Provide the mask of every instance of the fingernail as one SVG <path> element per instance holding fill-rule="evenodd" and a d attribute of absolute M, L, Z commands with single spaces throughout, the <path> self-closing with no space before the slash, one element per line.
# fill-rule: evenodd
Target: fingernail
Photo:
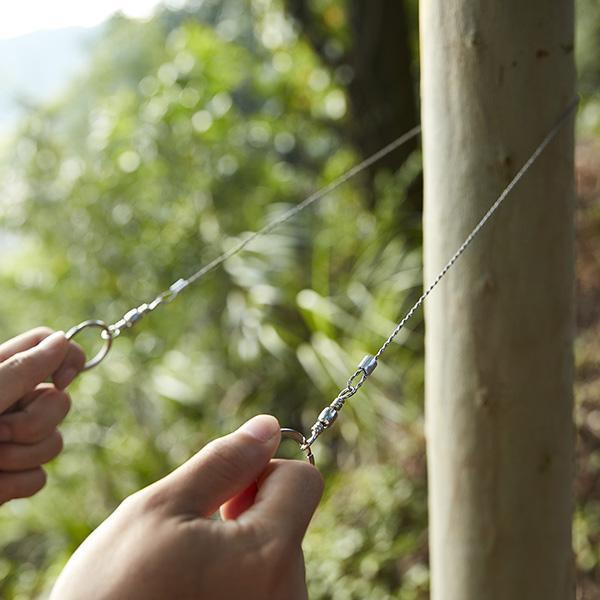
<path fill-rule="evenodd" d="M 276 436 L 279 430 L 279 426 L 276 419 L 274 417 L 267 415 L 259 415 L 254 417 L 242 425 L 238 430 L 246 432 L 259 441 L 263 443 L 269 441 Z"/>
<path fill-rule="evenodd" d="M 57 331 L 47 337 L 38 344 L 38 348 L 47 350 L 55 347 L 59 345 L 64 342 L 65 336 L 64 331 Z"/>
<path fill-rule="evenodd" d="M 57 374 L 54 378 L 54 382 L 57 387 L 61 389 L 65 389 L 75 378 L 78 372 L 72 368 L 67 368 L 67 369 Z"/>
<path fill-rule="evenodd" d="M 12 437 L 10 428 L 8 425 L 4 424 L 0 424 L 0 442 L 5 442 L 10 441 Z"/>

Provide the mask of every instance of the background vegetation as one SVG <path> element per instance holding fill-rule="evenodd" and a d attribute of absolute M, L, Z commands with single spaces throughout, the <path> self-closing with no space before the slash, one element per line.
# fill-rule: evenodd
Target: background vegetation
<path fill-rule="evenodd" d="M 147 24 L 114 17 L 90 49 L 90 66 L 56 105 L 34 108 L 21 127 L 2 175 L 5 188 L 0 224 L 5 241 L 0 270 L 0 329 L 3 339 L 41 323 L 64 329 L 88 317 L 115 321 L 123 312 L 188 274 L 409 127 L 418 119 L 416 2 L 205 0 L 178 10 L 163 9 Z M 328 197 L 311 210 L 263 238 L 119 340 L 107 361 L 73 385 L 74 407 L 64 427 L 65 451 L 49 468 L 49 486 L 34 499 L 9 503 L 0 512 L 0 597 L 19 599 L 43 596 L 73 550 L 125 496 L 166 473 L 207 442 L 259 412 L 273 413 L 283 424 L 306 430 L 322 406 L 329 402 L 365 353 L 376 349 L 420 290 L 420 157 L 415 144 Z M 305 542 L 311 598 L 420 600 L 428 597 L 426 481 L 423 423 L 423 323 L 419 314 L 339 421 L 314 450 L 327 480 L 326 496 Z M 594 145 L 590 141 L 580 224 L 587 276 L 578 279 L 585 306 L 580 310 L 579 369 L 587 379 L 578 387 L 578 426 L 581 435 L 575 541 L 580 593 L 587 599 L 600 589 L 599 541 L 600 517 L 600 408 L 598 400 L 598 271 L 599 187 L 593 168 Z M 581 90 L 585 97 L 580 130 L 588 137 L 600 132 L 599 20 L 581 19 Z M 598 2 L 585 0 L 577 8 L 585 15 L 600 14 Z"/>

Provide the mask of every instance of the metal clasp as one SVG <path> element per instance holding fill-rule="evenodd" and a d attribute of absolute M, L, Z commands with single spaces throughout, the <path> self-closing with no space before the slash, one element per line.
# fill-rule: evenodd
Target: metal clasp
<path fill-rule="evenodd" d="M 312 428 L 309 438 L 305 440 L 301 447 L 303 450 L 310 447 L 324 431 L 333 425 L 337 418 L 346 401 L 350 399 L 360 388 L 377 367 L 377 360 L 376 356 L 366 355 L 361 361 L 356 370 L 348 380 L 346 387 L 341 390 L 336 397 L 330 404 L 322 410 Z"/>

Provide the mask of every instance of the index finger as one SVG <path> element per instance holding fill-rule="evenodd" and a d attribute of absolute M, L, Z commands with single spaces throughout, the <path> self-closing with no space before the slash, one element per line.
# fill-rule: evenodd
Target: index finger
<path fill-rule="evenodd" d="M 29 349 L 39 344 L 44 339 L 52 334 L 53 330 L 48 327 L 41 326 L 27 331 L 1 344 L 0 345 L 0 362 L 2 362 L 19 352 Z"/>
<path fill-rule="evenodd" d="M 40 383 L 46 380 L 61 365 L 69 350 L 69 343 L 63 332 L 55 332 L 34 347 L 15 354 L 0 364 L 0 412 L 4 411 L 26 394 L 36 387 Z"/>
<path fill-rule="evenodd" d="M 301 541 L 321 498 L 324 486 L 322 477 L 318 470 L 307 462 L 292 460 L 273 459 L 269 464 L 258 482 L 258 491 L 254 504 L 238 517 L 238 522 L 254 526 L 257 522 L 272 528 L 278 536 L 283 535 L 294 540 Z"/>

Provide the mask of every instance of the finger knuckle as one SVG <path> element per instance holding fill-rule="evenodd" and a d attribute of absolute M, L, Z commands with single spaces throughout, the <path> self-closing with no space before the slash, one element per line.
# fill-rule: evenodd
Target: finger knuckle
<path fill-rule="evenodd" d="M 305 462 L 298 464 L 299 469 L 298 473 L 307 483 L 307 485 L 311 486 L 312 490 L 320 496 L 322 495 L 324 488 L 324 480 L 322 475 L 316 467 Z"/>
<path fill-rule="evenodd" d="M 17 353 L 9 358 L 3 363 L 2 367 L 6 372 L 8 377 L 18 377 L 20 382 L 23 372 L 27 370 L 28 364 L 27 355 L 24 353 Z"/>
<path fill-rule="evenodd" d="M 42 489 L 46 485 L 47 479 L 47 475 L 45 471 L 40 468 L 33 473 L 27 486 L 25 486 L 24 493 L 23 497 L 28 497 L 33 495 Z"/>
<path fill-rule="evenodd" d="M 1 364 L 1 368 L 4 374 L 5 381 L 10 382 L 13 394 L 15 398 L 20 398 L 27 392 L 34 387 L 36 383 L 33 371 L 30 357 L 27 350 L 14 355 Z"/>
<path fill-rule="evenodd" d="M 70 411 L 71 405 L 71 399 L 68 393 L 64 391 L 57 391 L 55 398 L 54 396 L 54 401 L 59 411 L 63 417 Z"/>
<path fill-rule="evenodd" d="M 42 489 L 45 485 L 47 481 L 47 475 L 42 469 L 38 469 L 31 473 L 26 482 L 16 486 L 13 498 L 22 498 L 31 497 Z"/>
<path fill-rule="evenodd" d="M 71 397 L 67 392 L 63 392 L 63 399 L 64 407 L 67 414 L 71 409 L 72 405 L 72 401 Z"/>
<path fill-rule="evenodd" d="M 285 461 L 285 467 L 291 480 L 301 482 L 302 489 L 307 494 L 311 496 L 316 496 L 320 498 L 324 489 L 324 480 L 319 470 L 314 466 L 305 461 L 293 460 L 295 461 Z"/>
<path fill-rule="evenodd" d="M 53 329 L 47 326 L 40 326 L 35 328 L 30 332 L 38 339 L 43 339 L 54 333 Z"/>
<path fill-rule="evenodd" d="M 132 514 L 137 511 L 137 507 L 139 506 L 140 502 L 139 495 L 143 492 L 137 492 L 124 498 L 118 505 L 117 510 L 121 513 Z"/>
<path fill-rule="evenodd" d="M 148 514 L 160 509 L 166 505 L 171 500 L 168 490 L 164 490 L 161 486 L 154 484 L 132 494 L 124 499 L 119 506 L 120 511 L 130 514 Z"/>
<path fill-rule="evenodd" d="M 43 469 L 39 468 L 32 471 L 28 472 L 26 477 L 19 475 L 4 476 L 2 483 L 2 496 L 0 504 L 12 499 L 24 498 L 32 496 L 43 488 L 47 481 L 47 475 Z"/>
<path fill-rule="evenodd" d="M 51 458 L 53 458 L 59 454 L 64 448 L 64 443 L 62 435 L 59 431 L 55 431 L 52 435 L 52 438 L 50 446 L 50 450 Z"/>
<path fill-rule="evenodd" d="M 40 459 L 40 463 L 44 464 L 50 461 L 56 457 L 62 450 L 64 445 L 62 436 L 59 431 L 54 431 L 46 443 L 45 448 Z"/>

